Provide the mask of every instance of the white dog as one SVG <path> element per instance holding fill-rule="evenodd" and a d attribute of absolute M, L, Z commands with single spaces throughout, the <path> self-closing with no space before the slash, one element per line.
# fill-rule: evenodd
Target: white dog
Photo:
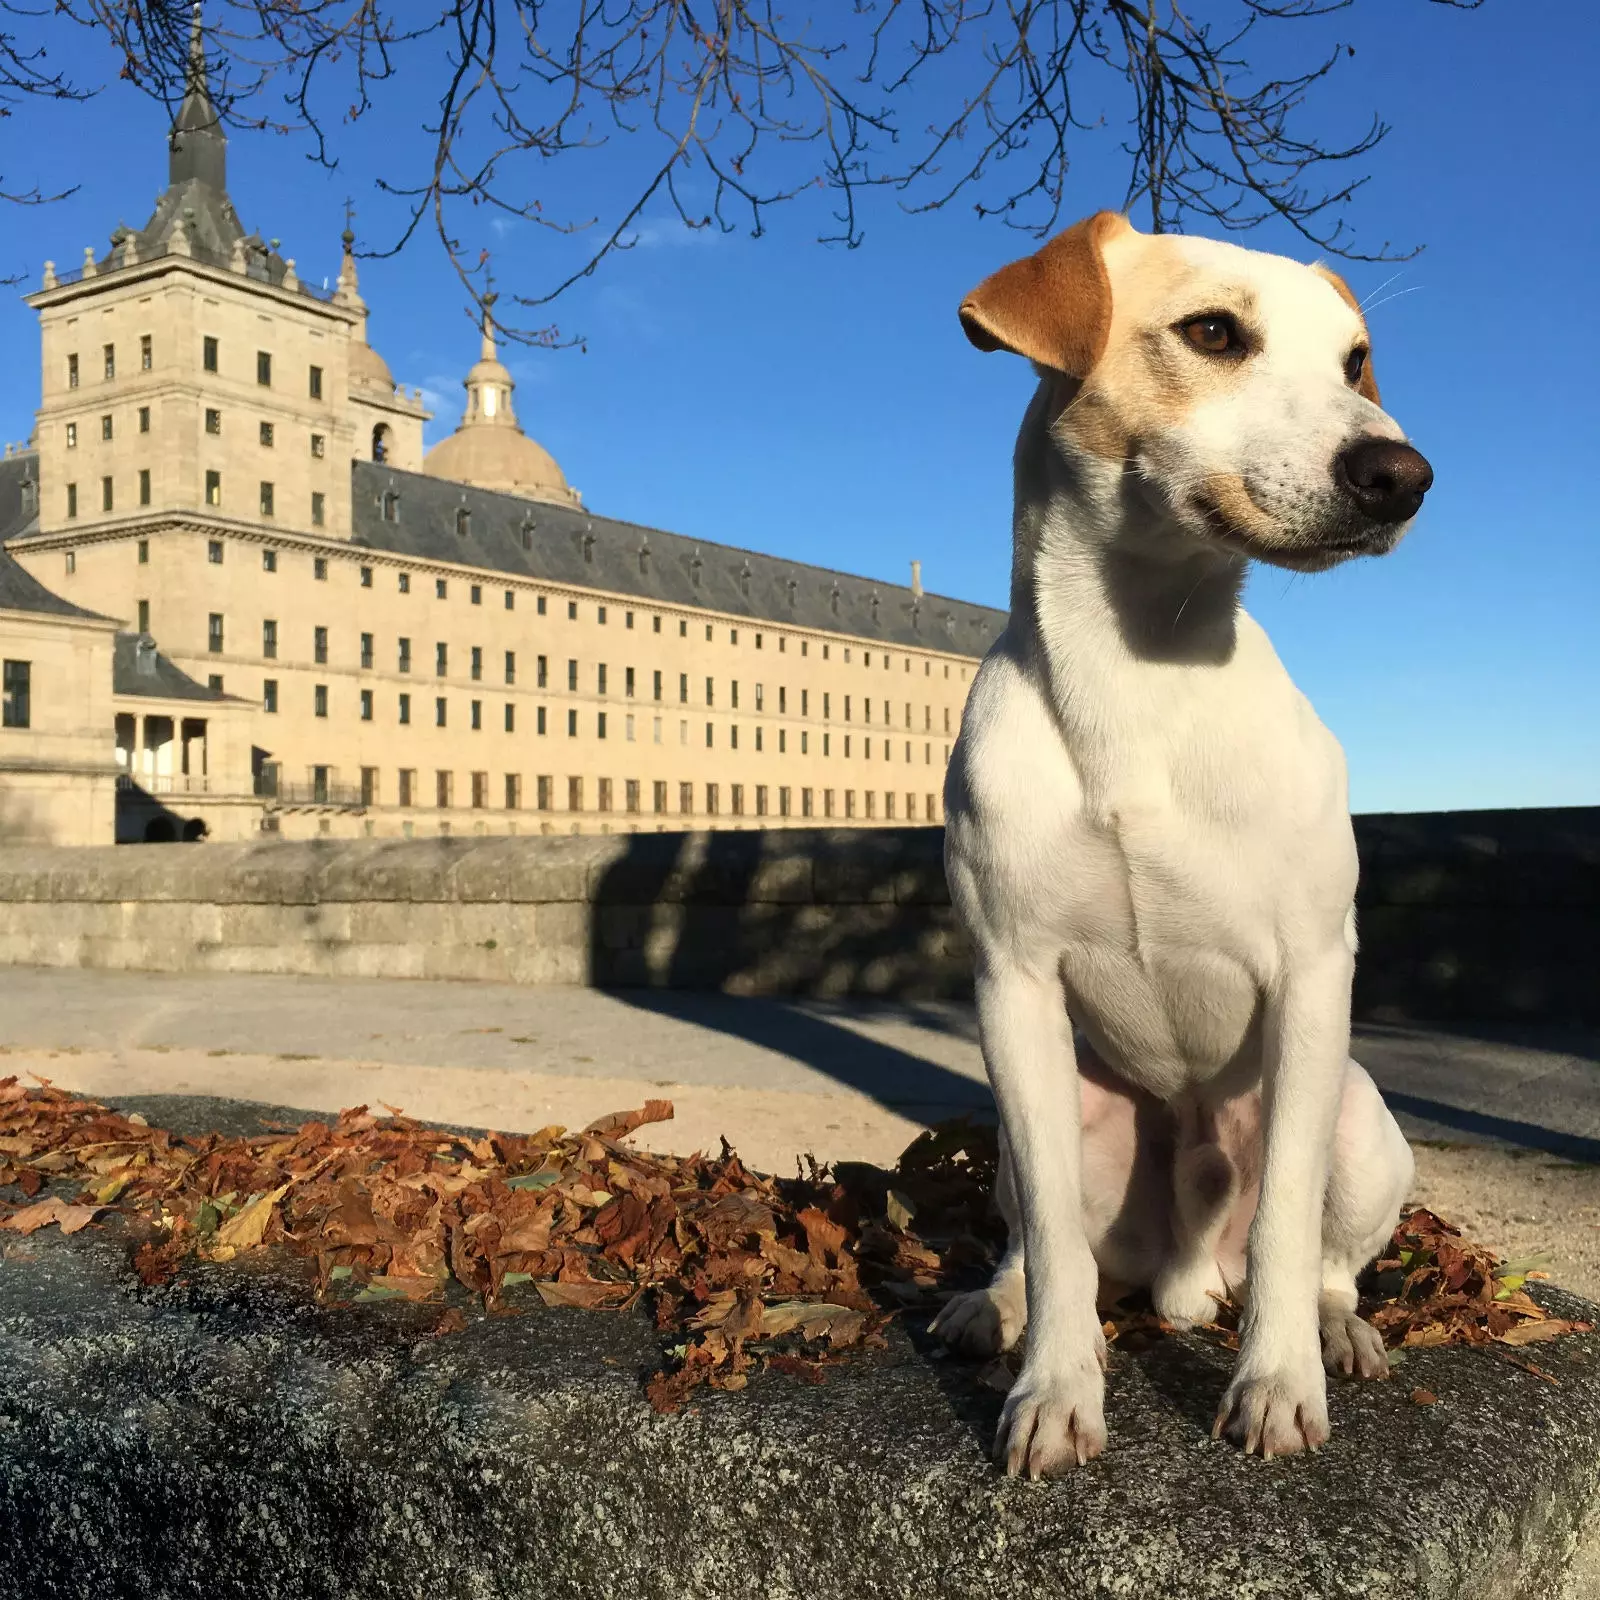
<path fill-rule="evenodd" d="M 1366 1075 L 1348 1057 L 1357 868 L 1343 755 L 1239 601 L 1249 558 L 1304 572 L 1394 548 L 1431 485 L 1431 469 L 1379 405 L 1360 308 L 1334 273 L 1213 241 L 1139 234 L 1118 214 L 1098 213 L 985 281 L 960 307 L 970 341 L 1026 356 L 1041 376 L 1017 443 L 1010 622 L 976 675 L 948 776 L 946 862 L 953 900 L 974 946 L 980 1036 L 1005 1135 L 1000 1194 L 1013 1236 L 990 1289 L 951 1301 L 936 1327 L 967 1349 L 1002 1348 L 1028 1329 L 1026 1360 L 1003 1410 L 995 1452 L 1011 1473 L 1050 1474 L 1103 1449 L 1103 1340 L 1095 1307 L 1097 1270 L 1153 1288 L 1157 1308 L 1174 1321 L 1210 1320 L 1210 1293 L 1241 1288 L 1246 1223 L 1248 1270 L 1239 1359 L 1216 1428 L 1266 1456 L 1317 1447 L 1328 1435 L 1324 1366 L 1371 1375 L 1387 1368 L 1376 1334 L 1356 1317 L 1355 1275 L 1386 1239 L 1412 1175 L 1410 1151 Z"/>

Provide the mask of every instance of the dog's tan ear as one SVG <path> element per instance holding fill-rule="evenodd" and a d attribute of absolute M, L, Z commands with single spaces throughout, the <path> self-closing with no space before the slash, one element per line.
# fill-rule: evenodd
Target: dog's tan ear
<path fill-rule="evenodd" d="M 1368 355 L 1364 364 L 1361 378 L 1357 385 L 1357 392 L 1376 405 L 1381 405 L 1378 388 L 1376 384 L 1370 350 L 1370 334 L 1367 330 L 1363 311 L 1359 302 L 1343 278 L 1337 273 L 1320 263 L 1314 263 L 1313 270 L 1327 281 L 1361 320 L 1363 329 L 1368 335 Z"/>
<path fill-rule="evenodd" d="M 1111 321 L 1112 291 L 1102 252 L 1106 239 L 1133 230 L 1125 215 L 1102 210 L 1051 239 L 1040 250 L 995 272 L 962 301 L 958 315 L 970 343 L 985 352 L 1004 349 L 1076 378 L 1085 378 L 1103 353 Z"/>

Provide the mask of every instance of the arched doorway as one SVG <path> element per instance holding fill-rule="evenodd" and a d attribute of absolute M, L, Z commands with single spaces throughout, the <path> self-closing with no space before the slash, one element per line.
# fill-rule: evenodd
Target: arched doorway
<path fill-rule="evenodd" d="M 374 427 L 372 437 L 372 458 L 374 462 L 383 463 L 389 458 L 391 431 L 387 423 L 379 423 Z"/>
<path fill-rule="evenodd" d="M 144 843 L 168 843 L 176 841 L 177 834 L 173 819 L 165 816 L 158 816 L 151 819 L 146 825 L 144 832 Z"/>

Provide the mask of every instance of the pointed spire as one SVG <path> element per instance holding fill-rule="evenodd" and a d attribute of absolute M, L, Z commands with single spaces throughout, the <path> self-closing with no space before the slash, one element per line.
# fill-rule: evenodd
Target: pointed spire
<path fill-rule="evenodd" d="M 341 235 L 342 253 L 335 298 L 338 303 L 358 306 L 362 304 L 359 293 L 358 273 L 353 248 L 356 238 L 352 225 L 355 214 L 353 200 L 347 198 L 345 205 L 345 227 Z"/>
<path fill-rule="evenodd" d="M 174 185 L 193 179 L 204 183 L 219 193 L 226 191 L 226 138 L 209 91 L 208 72 L 204 48 L 201 4 L 194 4 L 185 72 L 185 93 L 169 137 L 169 184 Z"/>

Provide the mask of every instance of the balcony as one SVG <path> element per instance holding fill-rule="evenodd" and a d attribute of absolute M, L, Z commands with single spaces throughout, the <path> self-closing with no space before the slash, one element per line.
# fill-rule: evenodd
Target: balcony
<path fill-rule="evenodd" d="M 293 783 L 283 780 L 274 769 L 268 768 L 257 775 L 254 788 L 255 795 L 266 802 L 269 809 L 290 810 L 334 810 L 357 811 L 365 810 L 368 803 L 359 784 L 347 784 L 315 778 L 305 783 Z"/>

